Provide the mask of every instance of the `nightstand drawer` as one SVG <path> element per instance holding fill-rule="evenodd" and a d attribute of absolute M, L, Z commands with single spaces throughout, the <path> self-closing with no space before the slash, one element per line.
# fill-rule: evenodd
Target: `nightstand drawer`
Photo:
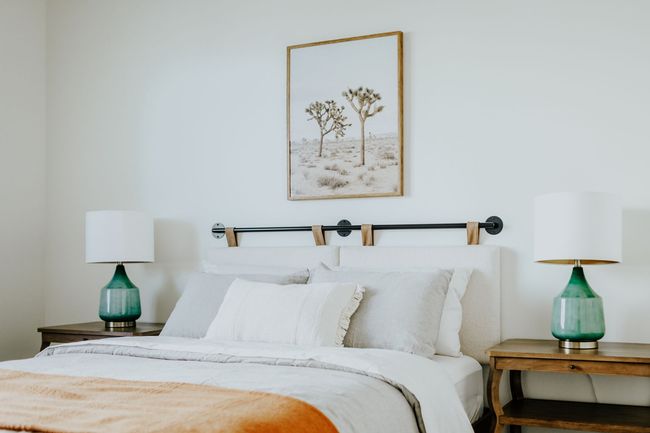
<path fill-rule="evenodd" d="M 64 343 L 84 341 L 92 340 L 96 339 L 111 338 L 106 336 L 78 335 L 73 335 L 49 333 L 42 333 L 42 342 L 60 343 Z"/>
<path fill-rule="evenodd" d="M 110 329 L 106 327 L 104 322 L 91 322 L 85 323 L 55 326 L 51 326 L 38 328 L 38 332 L 42 333 L 42 342 L 40 350 L 44 350 L 52 343 L 65 343 L 86 341 L 107 338 L 138 336 L 155 336 L 159 335 L 163 328 L 164 324 L 158 323 L 137 322 L 136 327 L 118 328 L 114 328 Z"/>
<path fill-rule="evenodd" d="M 500 370 L 511 370 L 568 373 L 612 375 L 650 376 L 650 365 L 646 364 L 622 362 L 607 362 L 571 360 L 541 359 L 503 358 L 496 358 L 496 368 Z"/>

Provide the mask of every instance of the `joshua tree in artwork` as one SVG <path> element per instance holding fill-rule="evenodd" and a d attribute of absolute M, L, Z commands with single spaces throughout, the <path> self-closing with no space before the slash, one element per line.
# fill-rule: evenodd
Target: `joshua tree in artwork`
<path fill-rule="evenodd" d="M 334 131 L 336 138 L 342 138 L 345 134 L 345 129 L 352 124 L 346 124 L 347 117 L 343 113 L 345 107 L 340 107 L 334 100 L 330 100 L 323 102 L 317 101 L 311 103 L 305 110 L 311 117 L 307 120 L 315 120 L 319 127 L 320 131 L 320 141 L 318 157 L 322 157 L 323 143 L 325 136 Z"/>
<path fill-rule="evenodd" d="M 372 89 L 360 87 L 356 90 L 350 89 L 341 93 L 347 100 L 353 109 L 358 113 L 361 131 L 361 147 L 360 151 L 361 161 L 361 165 L 365 165 L 365 121 L 369 118 L 382 111 L 384 106 L 377 104 L 381 99 L 381 95 Z"/>

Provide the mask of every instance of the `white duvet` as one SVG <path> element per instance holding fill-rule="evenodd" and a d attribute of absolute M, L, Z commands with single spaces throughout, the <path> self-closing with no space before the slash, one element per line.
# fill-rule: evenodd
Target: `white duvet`
<path fill-rule="evenodd" d="M 401 352 L 379 349 L 323 348 L 304 348 L 288 345 L 224 342 L 168 337 L 128 337 L 66 344 L 49 348 L 34 358 L 0 363 L 0 368 L 44 373 L 104 377 L 121 379 L 182 382 L 272 392 L 301 399 L 319 408 L 336 426 L 341 433 L 472 433 L 472 428 L 452 383 L 442 367 L 435 361 Z"/>

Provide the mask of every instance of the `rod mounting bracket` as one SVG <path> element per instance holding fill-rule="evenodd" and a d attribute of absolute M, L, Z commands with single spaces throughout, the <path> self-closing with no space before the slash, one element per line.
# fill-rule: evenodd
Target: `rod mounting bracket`
<path fill-rule="evenodd" d="M 215 239 L 219 239 L 223 238 L 225 234 L 223 230 L 225 230 L 225 226 L 221 223 L 217 223 L 212 226 L 212 235 Z M 215 233 L 214 229 L 220 229 L 223 231 L 216 232 Z"/>
<path fill-rule="evenodd" d="M 492 235 L 494 235 L 498 234 L 502 231 L 503 227 L 503 222 L 501 218 L 497 216 L 492 216 L 488 218 L 487 218 L 486 222 L 495 224 L 495 226 L 491 228 L 485 228 L 486 232 Z"/>
<path fill-rule="evenodd" d="M 342 237 L 346 237 L 350 235 L 352 230 L 343 228 L 339 228 L 338 230 L 337 228 L 337 233 Z M 341 219 L 336 225 L 340 227 L 351 226 L 351 222 L 345 219 Z"/>

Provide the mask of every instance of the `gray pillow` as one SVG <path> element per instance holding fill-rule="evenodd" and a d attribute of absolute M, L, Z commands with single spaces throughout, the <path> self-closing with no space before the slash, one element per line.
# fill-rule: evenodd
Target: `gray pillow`
<path fill-rule="evenodd" d="M 190 277 L 183 293 L 175 306 L 160 335 L 165 336 L 197 338 L 204 337 L 208 328 L 216 316 L 231 283 L 237 278 L 242 278 L 253 281 L 266 282 L 280 284 L 305 284 L 310 274 L 303 272 L 287 275 L 268 275 L 264 274 L 250 275 L 220 275 L 207 273 L 195 272 Z"/>
<path fill-rule="evenodd" d="M 332 282 L 353 282 L 365 287 L 364 297 L 356 313 L 352 316 L 349 328 L 344 341 L 344 346 L 359 348 L 378 348 L 402 351 L 428 357 L 434 356 L 442 312 L 451 277 L 453 271 L 441 270 L 426 272 L 381 272 L 359 271 L 335 271 L 319 268 L 312 271 L 309 283 Z"/>

